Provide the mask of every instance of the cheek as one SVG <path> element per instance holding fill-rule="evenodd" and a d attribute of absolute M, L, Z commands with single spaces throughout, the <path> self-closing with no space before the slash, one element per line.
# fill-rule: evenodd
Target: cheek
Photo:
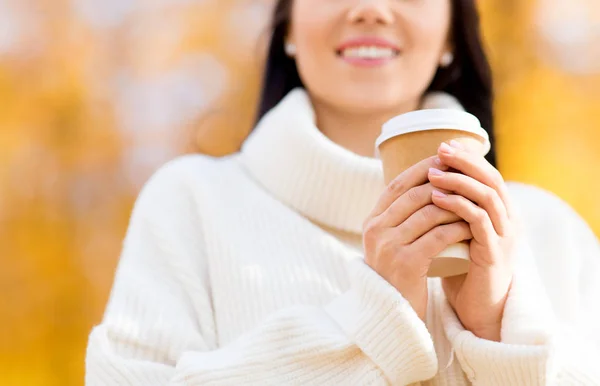
<path fill-rule="evenodd" d="M 421 60 L 429 60 L 432 66 L 437 66 L 437 61 L 439 58 L 448 42 L 448 33 L 450 25 L 450 10 L 440 6 L 435 12 L 428 12 L 427 17 L 417 17 L 407 20 L 407 26 L 406 30 L 409 40 L 411 51 L 419 56 Z M 422 65 L 427 63 L 421 62 Z"/>
<path fill-rule="evenodd" d="M 326 36 L 331 23 L 331 16 L 327 11 L 327 7 L 320 3 L 323 0 L 295 0 L 293 5 L 292 16 L 292 30 L 295 41 L 300 51 L 309 55 L 313 54 L 322 43 Z"/>
<path fill-rule="evenodd" d="M 331 5 L 323 4 L 323 0 L 297 0 L 294 4 L 292 29 L 294 40 L 298 50 L 298 54 L 296 60 L 299 72 L 305 82 L 310 83 L 314 81 L 318 81 L 324 66 L 326 67 L 328 62 L 335 59 L 334 47 L 331 42 L 336 20 L 336 12 Z"/>

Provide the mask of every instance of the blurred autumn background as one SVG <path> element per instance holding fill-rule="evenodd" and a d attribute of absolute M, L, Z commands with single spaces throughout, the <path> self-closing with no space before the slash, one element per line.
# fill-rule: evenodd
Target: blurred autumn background
<path fill-rule="evenodd" d="M 237 150 L 249 130 L 258 89 L 264 37 L 272 0 L 0 0 L 0 385 L 82 385 L 87 331 L 101 319 L 132 204 L 142 184 L 159 165 L 179 154 L 198 151 L 220 156 Z M 495 72 L 500 169 L 508 179 L 532 183 L 554 192 L 570 203 L 600 235 L 599 173 L 600 151 L 600 3 L 596 0 L 480 0 L 486 43 Z"/>

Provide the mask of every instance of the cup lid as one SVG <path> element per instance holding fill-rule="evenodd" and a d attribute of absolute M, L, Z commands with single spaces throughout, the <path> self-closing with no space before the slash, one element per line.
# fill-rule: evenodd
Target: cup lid
<path fill-rule="evenodd" d="M 467 112 L 453 109 L 427 109 L 409 112 L 395 117 L 391 119 L 383 125 L 381 134 L 376 141 L 376 153 L 379 154 L 378 149 L 384 142 L 394 137 L 401 135 L 425 130 L 438 129 L 445 129 L 466 131 L 479 136 L 485 143 L 485 155 L 490 151 L 491 147 L 488 133 L 481 126 L 481 124 L 477 117 Z"/>

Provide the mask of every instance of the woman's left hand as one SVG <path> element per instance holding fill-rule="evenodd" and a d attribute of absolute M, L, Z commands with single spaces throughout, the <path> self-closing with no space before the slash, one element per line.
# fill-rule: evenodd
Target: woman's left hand
<path fill-rule="evenodd" d="M 438 191 L 433 192 L 433 203 L 439 207 L 454 213 L 469 223 L 473 236 L 470 246 L 470 254 L 471 262 L 468 274 L 443 279 L 443 288 L 449 301 L 465 328 L 481 338 L 500 342 L 501 322 L 513 275 L 512 255 L 515 244 L 515 227 L 513 223 L 506 185 L 500 173 L 483 156 L 470 151 L 456 141 L 452 141 L 450 146 L 444 143 L 440 146 L 438 153 L 441 163 L 461 173 L 443 172 L 436 169 L 430 169 L 429 180 L 434 187 L 453 193 L 445 194 Z"/>

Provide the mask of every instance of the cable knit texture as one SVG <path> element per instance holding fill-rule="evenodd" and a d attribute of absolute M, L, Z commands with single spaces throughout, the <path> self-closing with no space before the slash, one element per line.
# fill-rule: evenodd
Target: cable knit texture
<path fill-rule="evenodd" d="M 261 121 L 238 154 L 219 159 L 196 155 L 181 157 L 162 167 L 145 185 L 134 208 L 104 320 L 90 334 L 86 364 L 86 385 L 405 385 L 419 382 L 423 385 L 600 385 L 600 373 L 597 362 L 600 357 L 600 245 L 590 229 L 565 203 L 545 191 L 521 184 L 507 184 L 521 218 L 520 247 L 516 249 L 517 270 L 505 310 L 500 343 L 482 340 L 465 330 L 445 298 L 438 279 L 431 279 L 426 322 L 420 320 L 403 296 L 363 262 L 360 233 L 363 222 L 384 188 L 380 161 L 359 156 L 332 143 L 316 128 L 310 101 L 304 90 L 294 90 Z M 450 95 L 434 94 L 425 99 L 423 108 L 462 108 Z"/>

